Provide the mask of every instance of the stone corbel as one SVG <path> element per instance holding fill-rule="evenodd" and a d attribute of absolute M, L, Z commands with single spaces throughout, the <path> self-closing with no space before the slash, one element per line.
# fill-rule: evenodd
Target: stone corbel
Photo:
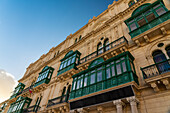
<path fill-rule="evenodd" d="M 170 89 L 170 84 L 168 80 L 169 79 L 163 79 L 161 80 L 166 87 L 166 89 Z"/>
<path fill-rule="evenodd" d="M 103 113 L 104 109 L 102 106 L 98 106 L 97 109 L 98 113 Z"/>
<path fill-rule="evenodd" d="M 139 41 L 140 40 L 135 40 L 135 44 L 136 43 L 139 48 L 141 45 Z"/>
<path fill-rule="evenodd" d="M 127 49 L 124 45 L 123 50 L 126 51 L 127 51 Z"/>
<path fill-rule="evenodd" d="M 144 38 L 147 43 L 151 42 L 150 41 L 147 35 L 145 35 Z"/>
<path fill-rule="evenodd" d="M 76 110 L 79 112 L 77 113 L 88 113 L 87 110 L 83 109 L 85 108 L 80 108 Z"/>
<path fill-rule="evenodd" d="M 55 109 L 52 109 L 52 113 L 59 113 L 61 112 Z"/>
<path fill-rule="evenodd" d="M 125 52 L 124 51 L 123 48 L 120 48 L 121 53 Z"/>
<path fill-rule="evenodd" d="M 155 82 L 151 82 L 153 83 L 150 83 L 151 87 L 153 88 L 156 93 L 157 91 L 158 93 L 159 89 L 156 83 Z"/>
<path fill-rule="evenodd" d="M 166 35 L 167 33 L 166 29 L 163 27 L 161 28 L 160 28 L 162 32 L 163 35 Z"/>
<path fill-rule="evenodd" d="M 104 55 L 104 57 L 106 60 L 109 59 L 107 55 Z"/>
<path fill-rule="evenodd" d="M 59 111 L 62 113 L 66 113 L 65 112 L 63 105 L 62 107 L 59 107 Z"/>
<path fill-rule="evenodd" d="M 88 68 L 89 64 L 86 64 L 85 67 Z"/>
<path fill-rule="evenodd" d="M 119 54 L 115 51 L 111 52 L 112 57 L 113 56 L 117 56 L 115 55 Z"/>
<path fill-rule="evenodd" d="M 64 106 L 64 109 L 67 113 L 69 111 L 69 107 L 68 106 Z"/>
<path fill-rule="evenodd" d="M 70 110 L 70 113 L 78 113 L 77 110 Z"/>

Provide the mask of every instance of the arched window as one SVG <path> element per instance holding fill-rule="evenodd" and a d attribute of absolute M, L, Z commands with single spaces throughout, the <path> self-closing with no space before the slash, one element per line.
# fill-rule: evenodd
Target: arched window
<path fill-rule="evenodd" d="M 83 39 L 82 38 L 81 34 L 79 37 L 79 40 Z"/>
<path fill-rule="evenodd" d="M 75 43 L 77 43 L 77 37 L 75 40 Z"/>
<path fill-rule="evenodd" d="M 166 46 L 166 51 L 170 59 L 170 46 L 168 46 L 167 48 Z"/>
<path fill-rule="evenodd" d="M 104 42 L 104 51 L 106 51 L 110 49 L 109 44 L 109 39 L 106 39 Z"/>
<path fill-rule="evenodd" d="M 163 52 L 160 50 L 156 50 L 158 51 L 153 52 L 152 56 L 153 56 L 154 61 L 156 64 L 156 66 L 160 74 L 161 74 L 168 71 L 170 68 L 170 66 L 168 62 L 166 61 L 167 59 Z"/>
<path fill-rule="evenodd" d="M 100 42 L 97 46 L 97 53 L 98 55 L 103 53 L 102 44 Z"/>
<path fill-rule="evenodd" d="M 134 2 L 136 1 L 132 0 L 128 3 L 129 7 L 130 7 L 136 3 Z"/>

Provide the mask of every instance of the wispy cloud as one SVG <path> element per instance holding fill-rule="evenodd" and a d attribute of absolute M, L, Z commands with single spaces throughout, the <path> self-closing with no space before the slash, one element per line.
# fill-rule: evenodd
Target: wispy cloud
<path fill-rule="evenodd" d="M 0 102 L 1 102 L 7 99 L 11 96 L 12 92 L 16 86 L 17 84 L 17 80 L 15 80 L 14 76 L 11 74 L 2 69 L 0 69 Z"/>

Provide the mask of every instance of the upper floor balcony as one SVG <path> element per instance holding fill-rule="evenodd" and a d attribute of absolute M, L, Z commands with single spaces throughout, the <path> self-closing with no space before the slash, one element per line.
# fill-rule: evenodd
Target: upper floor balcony
<path fill-rule="evenodd" d="M 158 87 L 158 83 L 159 84 L 165 85 L 166 89 L 170 89 L 170 81 L 169 83 L 170 79 L 170 59 L 169 59 L 167 60 L 166 60 L 153 64 L 143 68 L 141 68 L 141 70 L 143 74 L 143 78 L 144 78 L 146 83 L 151 85 L 151 87 L 153 87 L 156 92 L 160 90 Z"/>
<path fill-rule="evenodd" d="M 170 29 L 170 20 L 169 22 L 170 16 L 170 12 L 165 6 L 162 1 L 163 0 L 158 0 L 152 4 L 148 3 L 142 5 L 133 11 L 131 17 L 126 20 L 125 21 L 125 22 L 129 29 L 129 33 L 133 41 L 134 40 L 139 47 L 141 42 L 150 42 L 154 37 L 162 35 L 166 35 Z"/>

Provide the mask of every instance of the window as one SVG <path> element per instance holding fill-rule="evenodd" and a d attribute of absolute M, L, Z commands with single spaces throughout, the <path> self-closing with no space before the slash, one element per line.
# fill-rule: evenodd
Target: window
<path fill-rule="evenodd" d="M 61 62 L 60 67 L 58 71 L 57 75 L 59 75 L 65 72 L 66 71 L 70 70 L 68 69 L 76 68 L 76 65 L 79 64 L 80 58 L 81 53 L 78 51 L 76 50 L 74 53 L 72 50 L 70 51 L 65 55 L 63 59 L 61 59 Z M 73 68 L 70 68 L 71 67 Z"/>
<path fill-rule="evenodd" d="M 134 21 L 133 23 L 129 25 L 130 29 L 130 31 L 132 31 L 136 29 L 137 27 Z"/>
<path fill-rule="evenodd" d="M 102 44 L 100 42 L 97 46 L 97 51 L 98 55 L 103 53 Z"/>
<path fill-rule="evenodd" d="M 90 85 L 91 84 L 95 83 L 95 73 L 91 73 L 90 81 Z"/>
<path fill-rule="evenodd" d="M 153 7 L 153 10 L 154 8 L 156 12 L 159 16 L 167 12 L 165 10 L 161 5 L 162 4 L 159 4 Z"/>
<path fill-rule="evenodd" d="M 106 39 L 104 42 L 104 51 L 108 51 L 110 49 L 109 44 L 109 39 Z"/>
<path fill-rule="evenodd" d="M 132 0 L 128 3 L 129 7 L 130 7 L 136 3 L 134 2 L 136 1 Z"/>
<path fill-rule="evenodd" d="M 79 40 L 83 39 L 82 38 L 81 34 L 79 37 Z"/>
<path fill-rule="evenodd" d="M 170 46 L 166 47 L 167 54 L 169 57 L 170 59 Z"/>
<path fill-rule="evenodd" d="M 77 43 L 77 37 L 75 40 L 75 43 Z"/>
<path fill-rule="evenodd" d="M 153 54 L 153 60 L 155 61 L 157 68 L 160 74 L 161 73 L 168 71 L 170 68 L 169 61 L 168 63 L 166 57 L 163 52 L 162 54 L 162 51 L 158 50 L 154 52 L 153 52 L 152 56 Z"/>
<path fill-rule="evenodd" d="M 49 83 L 50 80 L 53 72 L 54 70 L 54 68 L 47 66 L 45 66 L 39 74 L 39 75 L 35 83 L 34 87 L 35 87 L 41 84 L 39 84 L 41 80 L 42 82 L 44 80 L 43 84 L 44 83 L 47 83 L 45 84 Z M 61 66 L 60 65 L 60 67 L 61 67 Z"/>

